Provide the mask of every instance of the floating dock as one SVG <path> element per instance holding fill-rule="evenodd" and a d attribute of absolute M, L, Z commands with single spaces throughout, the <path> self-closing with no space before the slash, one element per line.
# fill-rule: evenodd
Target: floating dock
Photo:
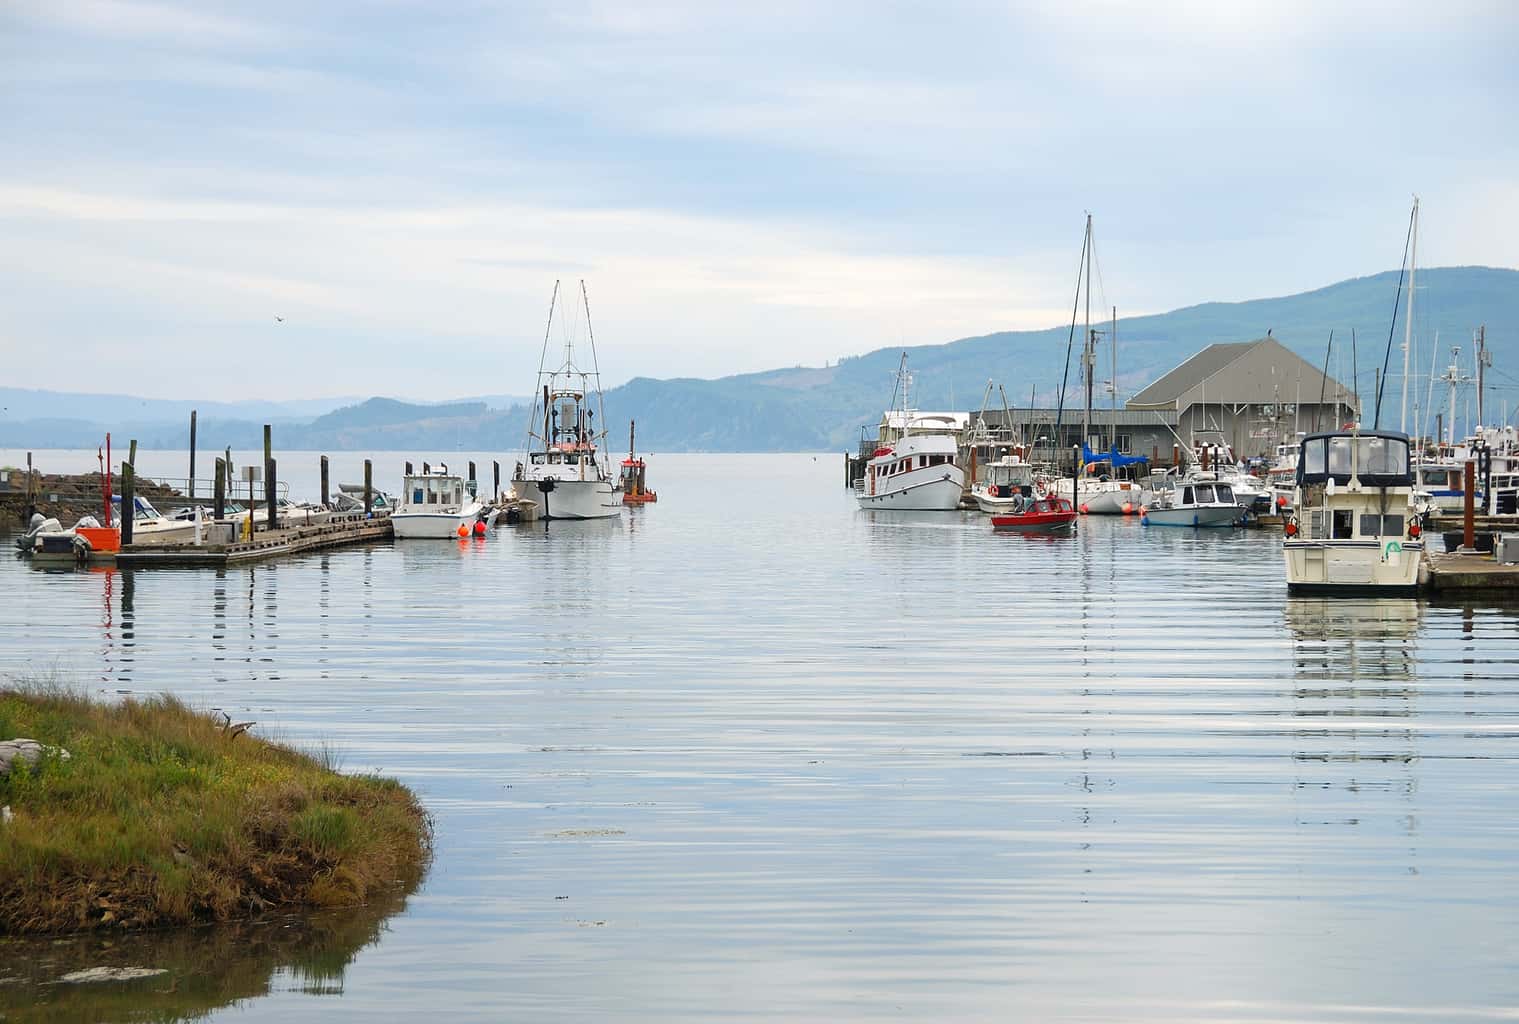
<path fill-rule="evenodd" d="M 256 531 L 250 540 L 231 543 L 173 544 L 136 544 L 124 546 L 115 557 L 117 567 L 125 569 L 168 567 L 205 567 L 220 568 L 282 555 L 303 553 L 360 543 L 391 540 L 393 533 L 389 518 L 366 519 L 361 513 L 335 516 L 323 523 Z"/>
<path fill-rule="evenodd" d="M 1492 555 L 1472 553 L 1433 553 L 1426 551 L 1423 586 L 1431 594 L 1480 592 L 1519 599 L 1519 564 L 1507 564 L 1496 561 Z"/>

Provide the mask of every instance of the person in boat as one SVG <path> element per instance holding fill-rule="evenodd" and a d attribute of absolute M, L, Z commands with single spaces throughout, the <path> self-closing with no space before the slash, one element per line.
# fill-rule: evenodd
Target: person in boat
<path fill-rule="evenodd" d="M 1014 514 L 1022 514 L 1027 511 L 1028 503 L 1024 494 L 1019 490 L 1014 493 L 1012 510 Z"/>

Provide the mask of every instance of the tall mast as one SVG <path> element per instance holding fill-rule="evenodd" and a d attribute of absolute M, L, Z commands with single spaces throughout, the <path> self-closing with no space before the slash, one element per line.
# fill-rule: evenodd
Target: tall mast
<path fill-rule="evenodd" d="M 1477 416 L 1477 426 L 1481 427 L 1485 422 L 1484 398 L 1485 382 L 1485 368 L 1492 363 L 1491 355 L 1485 347 L 1485 325 L 1480 325 L 1476 335 L 1476 354 Z"/>
<path fill-rule="evenodd" d="M 1402 396 L 1400 414 L 1400 431 L 1407 433 L 1408 380 L 1415 302 L 1415 271 L 1417 259 L 1417 241 L 1419 198 L 1414 196 L 1409 283 L 1409 299 L 1406 310 L 1405 331 L 1405 339 L 1403 349 L 1404 362 L 1402 380 Z"/>
<path fill-rule="evenodd" d="M 1086 226 L 1086 251 L 1085 342 L 1083 356 L 1083 365 L 1085 372 L 1085 403 L 1081 442 L 1084 448 L 1088 442 L 1092 405 L 1093 373 L 1094 355 L 1092 342 L 1093 338 L 1091 328 L 1091 255 L 1092 217 L 1088 212 Z"/>
<path fill-rule="evenodd" d="M 1111 393 L 1110 450 L 1116 450 L 1117 377 L 1116 346 L 1116 306 L 1113 306 L 1110 335 L 1112 376 L 1111 383 Z"/>

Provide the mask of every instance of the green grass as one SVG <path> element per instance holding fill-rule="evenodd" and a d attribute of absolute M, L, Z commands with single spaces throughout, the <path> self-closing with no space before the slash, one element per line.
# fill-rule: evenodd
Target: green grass
<path fill-rule="evenodd" d="M 71 752 L 0 778 L 0 805 L 10 805 L 14 818 L 0 827 L 0 934 L 127 928 L 237 919 L 279 906 L 335 907 L 359 904 L 383 891 L 416 883 L 430 854 L 429 820 L 410 792 L 392 780 L 333 772 L 330 755 L 316 757 L 248 735 L 229 736 L 215 719 L 168 696 L 106 705 L 57 687 L 22 686 L 0 689 L 0 739 L 27 737 Z"/>

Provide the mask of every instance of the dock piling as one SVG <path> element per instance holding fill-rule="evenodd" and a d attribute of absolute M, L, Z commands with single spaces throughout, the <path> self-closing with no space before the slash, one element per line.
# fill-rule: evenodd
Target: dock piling
<path fill-rule="evenodd" d="M 373 514 L 372 463 L 371 459 L 365 459 L 364 464 L 364 506 L 366 518 Z"/>
<path fill-rule="evenodd" d="M 188 496 L 192 500 L 195 496 L 196 456 L 197 426 L 197 411 L 192 409 L 190 416 Z"/>
<path fill-rule="evenodd" d="M 225 505 L 227 482 L 227 466 L 223 459 L 217 458 L 215 468 L 213 518 L 218 521 L 223 520 L 225 513 Z"/>
<path fill-rule="evenodd" d="M 1463 532 L 1463 550 L 1470 551 L 1474 549 L 1475 543 L 1475 531 L 1474 516 L 1475 466 L 1473 461 L 1467 460 L 1464 465 Z"/>
<path fill-rule="evenodd" d="M 499 501 L 500 495 L 500 465 L 499 461 L 493 461 L 493 500 Z"/>
<path fill-rule="evenodd" d="M 129 545 L 133 542 L 133 528 L 135 516 L 135 471 L 130 461 L 121 468 L 121 522 L 120 533 L 122 546 Z"/>
<path fill-rule="evenodd" d="M 476 465 L 474 461 L 468 461 L 468 471 L 467 482 L 474 485 L 476 491 L 478 491 L 478 486 L 476 472 Z"/>
<path fill-rule="evenodd" d="M 320 481 L 321 503 L 324 508 L 330 505 L 329 475 L 329 461 L 328 456 L 324 455 L 320 457 Z"/>
<path fill-rule="evenodd" d="M 277 473 L 276 460 L 271 457 L 266 460 L 266 497 L 268 529 L 272 531 L 278 528 L 277 520 L 276 477 Z"/>
<path fill-rule="evenodd" d="M 405 475 L 409 476 L 413 475 L 413 465 L 410 461 L 404 462 L 404 469 Z"/>
<path fill-rule="evenodd" d="M 137 439 L 131 439 L 129 443 L 129 452 L 127 464 L 132 466 L 135 471 L 135 457 L 137 449 Z"/>

